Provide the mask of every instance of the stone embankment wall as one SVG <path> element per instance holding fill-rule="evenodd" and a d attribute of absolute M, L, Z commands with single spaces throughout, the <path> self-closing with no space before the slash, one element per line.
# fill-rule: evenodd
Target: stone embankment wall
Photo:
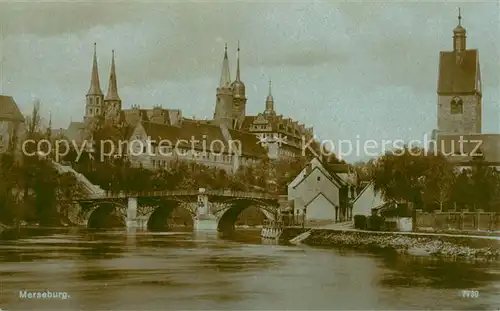
<path fill-rule="evenodd" d="M 471 237 L 416 234 L 406 234 L 386 232 L 344 231 L 313 229 L 310 236 L 303 241 L 304 244 L 318 246 L 335 246 L 362 249 L 380 250 L 382 249 L 393 250 L 403 254 L 417 255 L 461 259 L 500 260 L 500 239 L 486 239 Z M 309 231 L 306 229 L 293 229 L 286 230 L 282 236 L 283 240 L 290 239 L 302 232 Z"/>

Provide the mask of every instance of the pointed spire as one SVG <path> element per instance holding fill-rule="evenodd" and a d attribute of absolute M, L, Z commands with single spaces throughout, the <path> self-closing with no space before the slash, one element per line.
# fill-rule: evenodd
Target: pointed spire
<path fill-rule="evenodd" d="M 120 99 L 118 95 L 117 86 L 117 81 L 115 69 L 115 59 L 114 50 L 112 50 L 112 59 L 110 73 L 108 88 L 108 91 L 105 100 L 111 100 L 120 101 Z"/>
<path fill-rule="evenodd" d="M 274 100 L 272 94 L 272 87 L 271 80 L 269 80 L 269 86 L 268 95 L 266 99 L 266 102 L 272 102 L 270 103 L 274 102 Z"/>
<path fill-rule="evenodd" d="M 274 100 L 272 94 L 272 87 L 271 80 L 269 80 L 269 88 L 268 95 L 266 99 L 266 108 L 264 113 L 267 115 L 275 115 L 274 106 Z"/>
<path fill-rule="evenodd" d="M 237 82 L 241 82 L 240 77 L 240 44 L 238 39 L 237 54 L 237 65 L 236 76 L 236 80 Z"/>
<path fill-rule="evenodd" d="M 231 83 L 230 76 L 229 64 L 227 52 L 227 42 L 225 45 L 225 49 L 222 67 L 221 77 L 219 87 L 229 87 Z"/>
<path fill-rule="evenodd" d="M 91 77 L 90 87 L 88 92 L 87 95 L 103 95 L 100 85 L 98 72 L 98 68 L 96 50 L 96 43 L 94 43 L 94 48 L 93 63 Z"/>
<path fill-rule="evenodd" d="M 461 52 L 466 50 L 466 30 L 462 25 L 462 19 L 461 10 L 459 7 L 458 18 L 458 24 L 453 31 L 454 33 L 453 39 L 453 43 L 454 51 Z M 456 61 L 460 61 L 460 56 Z"/>

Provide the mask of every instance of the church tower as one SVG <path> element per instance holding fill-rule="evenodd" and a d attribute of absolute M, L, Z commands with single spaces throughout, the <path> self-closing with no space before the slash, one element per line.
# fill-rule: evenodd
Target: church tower
<path fill-rule="evenodd" d="M 239 42 L 238 40 L 237 57 L 237 63 L 236 76 L 235 80 L 232 84 L 233 94 L 233 128 L 237 129 L 240 128 L 246 114 L 246 103 L 247 101 L 245 91 L 245 84 L 241 81 L 240 72 L 240 49 Z"/>
<path fill-rule="evenodd" d="M 271 80 L 269 80 L 269 90 L 268 95 L 266 99 L 266 101 L 264 115 L 269 116 L 275 116 L 276 114 L 275 110 L 274 109 L 274 100 L 272 95 L 271 86 Z"/>
<path fill-rule="evenodd" d="M 214 115 L 214 121 L 218 124 L 225 124 L 228 128 L 232 128 L 233 122 L 233 90 L 231 86 L 229 63 L 227 52 L 227 43 L 225 49 L 219 86 L 216 93 L 216 103 Z"/>
<path fill-rule="evenodd" d="M 91 77 L 90 86 L 86 96 L 86 109 L 84 119 L 85 122 L 88 122 L 99 117 L 103 115 L 103 94 L 101 89 L 99 80 L 97 59 L 96 52 L 96 43 L 94 43 L 94 48 L 93 63 Z"/>
<path fill-rule="evenodd" d="M 114 49 L 112 52 L 112 58 L 110 72 L 109 80 L 108 89 L 107 93 L 104 99 L 104 106 L 105 112 L 104 112 L 106 120 L 118 121 L 121 109 L 121 100 L 118 94 L 117 87 L 117 80 L 115 68 L 115 60 Z"/>
<path fill-rule="evenodd" d="M 437 113 L 438 119 L 438 134 L 474 134 L 481 133 L 482 123 L 482 99 L 481 80 L 478 49 L 467 49 L 466 42 L 466 30 L 462 25 L 462 16 L 459 8 L 458 24 L 453 31 L 453 51 L 444 51 L 440 52 L 440 61 L 437 93 L 438 97 L 438 109 Z"/>

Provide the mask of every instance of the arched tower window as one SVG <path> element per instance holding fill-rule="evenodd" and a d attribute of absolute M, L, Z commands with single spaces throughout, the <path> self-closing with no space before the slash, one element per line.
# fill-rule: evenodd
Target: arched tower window
<path fill-rule="evenodd" d="M 451 114 L 463 114 L 463 101 L 462 99 L 458 97 L 454 97 L 451 102 L 450 107 L 451 105 Z"/>

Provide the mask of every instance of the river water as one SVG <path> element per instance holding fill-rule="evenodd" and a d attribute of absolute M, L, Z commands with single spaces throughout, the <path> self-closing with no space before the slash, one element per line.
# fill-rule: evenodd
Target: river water
<path fill-rule="evenodd" d="M 35 234 L 28 233 L 15 240 L 0 241 L 0 310 L 286 310 L 371 310 L 375 309 L 394 310 L 424 309 L 449 310 L 498 310 L 500 306 L 500 268 L 498 264 L 444 262 L 422 258 L 399 256 L 392 254 L 374 254 L 336 249 L 315 248 L 304 246 L 283 246 L 262 244 L 257 231 L 239 232 L 228 240 L 211 233 L 175 232 L 161 234 L 113 232 L 100 233 L 82 232 L 39 232 Z M 19 297 L 25 291 L 49 291 L 67 299 L 33 299 Z M 462 298 L 462 290 L 477 291 L 478 298 Z"/>

